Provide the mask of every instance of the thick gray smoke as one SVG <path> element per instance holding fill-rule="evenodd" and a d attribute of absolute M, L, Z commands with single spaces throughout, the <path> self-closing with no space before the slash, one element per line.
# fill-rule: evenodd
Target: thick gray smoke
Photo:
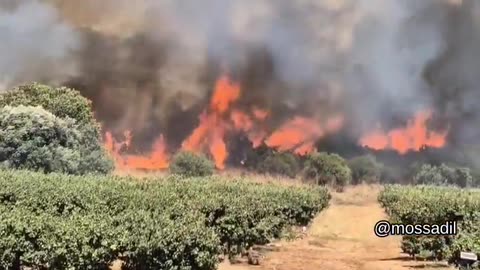
<path fill-rule="evenodd" d="M 479 16 L 480 5 L 473 0 L 232 0 L 183 0 L 102 1 L 90 0 L 22 0 L 0 5 L 0 77 L 7 88 L 31 80 L 73 85 L 94 100 L 98 117 L 114 130 L 132 129 L 145 134 L 144 139 L 162 132 L 179 141 L 194 128 L 199 113 L 204 108 L 216 78 L 225 71 L 241 83 L 243 89 L 242 104 L 268 108 L 276 118 L 271 124 L 276 125 L 298 113 L 323 117 L 340 112 L 346 116 L 346 130 L 354 139 L 379 123 L 390 127 L 400 125 L 419 110 L 432 109 L 440 124 L 448 124 L 452 131 L 452 143 L 475 141 L 480 135 L 480 117 L 477 105 L 480 100 L 480 91 L 476 88 L 480 79 L 480 60 L 477 52 L 480 45 Z"/>
<path fill-rule="evenodd" d="M 76 65 L 73 54 L 79 43 L 77 34 L 71 26 L 61 23 L 58 12 L 54 7 L 34 1 L 1 1 L 0 7 L 0 90 L 15 84 L 29 82 L 33 80 L 42 80 L 60 83 L 75 74 Z"/>

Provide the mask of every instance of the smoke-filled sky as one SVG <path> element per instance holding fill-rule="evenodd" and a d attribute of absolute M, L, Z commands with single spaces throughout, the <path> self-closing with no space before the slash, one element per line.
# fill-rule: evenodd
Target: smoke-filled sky
<path fill-rule="evenodd" d="M 480 89 L 480 4 L 474 0 L 183 0 L 82 0 L 0 0 L 0 88 L 7 89 L 26 82 L 35 81 L 73 86 L 93 100 L 97 115 L 107 128 L 116 132 L 129 129 L 147 141 L 162 133 L 177 146 L 197 126 L 198 116 L 208 103 L 216 79 L 225 73 L 241 85 L 242 93 L 238 106 L 248 107 L 254 105 L 268 110 L 273 117 L 268 124 L 273 129 L 297 115 L 322 119 L 339 114 L 345 115 L 344 131 L 355 139 L 381 124 L 386 130 L 402 125 L 420 111 L 433 110 L 432 130 L 449 128 L 451 144 L 476 143 L 480 137 Z"/>

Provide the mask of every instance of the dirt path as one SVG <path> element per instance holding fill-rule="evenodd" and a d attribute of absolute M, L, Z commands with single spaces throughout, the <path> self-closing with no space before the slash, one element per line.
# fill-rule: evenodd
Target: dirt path
<path fill-rule="evenodd" d="M 263 259 L 260 266 L 253 266 L 224 263 L 220 266 L 219 270 L 324 270 L 402 270 L 415 268 L 426 269 L 449 269 L 438 265 L 411 261 L 408 257 L 401 255 L 400 244 L 401 237 L 378 238 L 372 233 L 375 222 L 386 218 L 384 212 L 377 202 L 378 188 L 362 186 L 348 189 L 344 194 L 333 194 L 331 206 L 317 217 L 303 239 L 279 243 L 280 250 L 268 253 Z"/>

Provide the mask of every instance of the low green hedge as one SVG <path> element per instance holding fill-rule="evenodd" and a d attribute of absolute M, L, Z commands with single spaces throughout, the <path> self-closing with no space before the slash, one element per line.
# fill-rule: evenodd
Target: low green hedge
<path fill-rule="evenodd" d="M 449 221 L 458 220 L 459 233 L 455 236 L 403 236 L 402 247 L 403 251 L 413 256 L 421 254 L 425 254 L 432 259 L 447 260 L 454 263 L 460 251 L 469 251 L 477 253 L 480 257 L 480 190 L 469 190 L 451 187 L 418 186 L 412 187 L 394 185 L 387 186 L 379 196 L 379 201 L 389 215 L 392 222 L 406 224 L 443 224 Z"/>
<path fill-rule="evenodd" d="M 0 171 L 0 206 L 3 211 L 0 222 L 1 237 L 0 264 L 9 269 L 17 265 L 54 269 L 102 269 L 117 259 L 124 260 L 126 269 L 215 269 L 219 253 L 227 254 L 231 257 L 239 254 L 255 244 L 264 244 L 277 237 L 286 226 L 307 224 L 318 212 L 327 207 L 330 196 L 324 187 L 288 187 L 270 184 L 256 184 L 240 179 L 228 181 L 214 177 L 187 179 L 175 176 L 149 181 L 142 181 L 119 177 L 97 176 L 70 176 L 58 174 L 46 174 L 18 171 Z"/>

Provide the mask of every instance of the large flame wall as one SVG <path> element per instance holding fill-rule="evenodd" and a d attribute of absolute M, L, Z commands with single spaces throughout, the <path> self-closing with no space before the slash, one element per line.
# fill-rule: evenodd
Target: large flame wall
<path fill-rule="evenodd" d="M 179 151 L 188 151 L 198 153 L 206 153 L 212 157 L 218 169 L 224 169 L 229 153 L 225 134 L 239 132 L 244 133 L 250 141 L 253 149 L 263 144 L 279 151 L 288 151 L 300 155 L 305 155 L 315 151 L 315 143 L 324 136 L 337 133 L 343 126 L 343 115 L 337 115 L 321 119 L 295 116 L 285 122 L 277 130 L 266 130 L 264 123 L 268 119 L 270 112 L 264 108 L 252 107 L 247 112 L 235 108 L 235 104 L 239 99 L 242 93 L 240 86 L 227 76 L 222 76 L 217 81 L 209 105 L 199 116 L 199 124 L 183 142 Z M 421 111 L 415 115 L 413 119 L 408 121 L 407 126 L 403 128 L 397 128 L 390 131 L 375 130 L 364 135 L 360 138 L 359 143 L 363 146 L 378 150 L 393 149 L 404 155 L 407 151 L 418 151 L 423 147 L 430 147 L 439 148 L 444 146 L 446 142 L 447 130 L 440 132 L 430 131 L 427 126 L 427 122 L 431 117 L 431 112 Z M 127 150 L 131 144 L 132 137 L 130 131 L 126 131 L 124 135 L 124 141 L 119 142 L 115 140 L 110 132 L 106 132 L 105 137 L 106 147 L 116 160 L 118 169 L 132 169 L 159 170 L 168 168 L 171 153 L 167 152 L 167 146 L 162 133 L 157 137 L 149 154 L 135 155 L 122 154 L 122 150 Z"/>

